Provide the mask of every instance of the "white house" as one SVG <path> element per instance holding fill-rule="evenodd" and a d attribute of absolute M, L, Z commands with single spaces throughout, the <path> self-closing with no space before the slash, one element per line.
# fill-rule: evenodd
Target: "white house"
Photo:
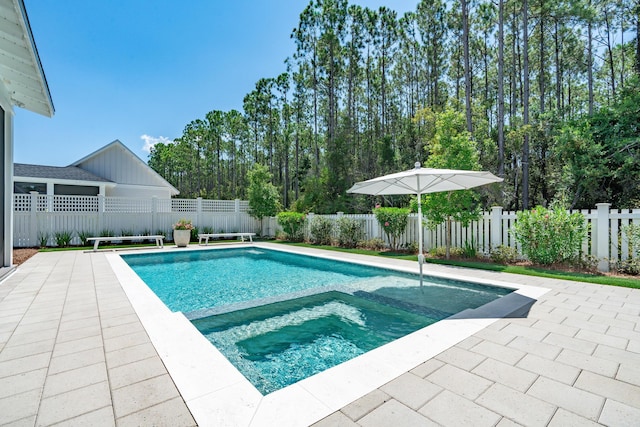
<path fill-rule="evenodd" d="M 2 205 L 0 209 L 0 245 L 2 268 L 12 266 L 13 231 L 13 127 L 14 105 L 48 117 L 53 117 L 54 107 L 49 89 L 32 33 L 23 0 L 0 0 L 0 149 L 3 155 L 3 160 L 0 165 L 0 174 L 4 180 L 0 190 L 0 198 Z"/>
<path fill-rule="evenodd" d="M 15 164 L 14 183 L 14 193 L 27 193 L 36 191 L 42 194 L 55 195 L 77 195 L 137 198 L 146 198 L 157 197 L 161 199 L 167 199 L 179 194 L 179 191 L 158 174 L 123 144 L 120 140 L 116 140 L 66 167 L 59 167 L 23 164 Z"/>

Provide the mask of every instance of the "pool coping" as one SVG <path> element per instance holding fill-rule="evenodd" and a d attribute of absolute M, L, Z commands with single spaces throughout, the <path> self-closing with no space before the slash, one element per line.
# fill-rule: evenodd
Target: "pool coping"
<path fill-rule="evenodd" d="M 182 313 L 171 312 L 131 269 L 117 252 L 105 255 L 156 349 L 197 423 L 205 426 L 213 420 L 220 425 L 271 426 L 276 418 L 281 426 L 308 425 L 318 421 L 424 362 L 504 317 L 523 315 L 529 306 L 550 289 L 540 287 L 471 278 L 467 276 L 428 272 L 432 276 L 505 287 L 515 289 L 513 293 L 473 310 L 464 311 L 285 388 L 264 396 L 201 334 Z M 384 260 L 368 256 L 330 252 L 312 248 L 291 248 L 269 243 L 254 243 L 253 246 L 286 252 L 310 254 L 322 258 L 356 263 L 411 273 L 418 273 L 418 263 L 408 261 Z M 193 245 L 187 248 L 166 248 L 161 251 L 216 250 L 249 245 L 247 243 L 204 248 Z"/>

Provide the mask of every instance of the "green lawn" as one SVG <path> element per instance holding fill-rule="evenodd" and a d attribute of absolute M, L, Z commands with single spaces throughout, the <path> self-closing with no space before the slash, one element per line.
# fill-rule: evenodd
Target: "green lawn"
<path fill-rule="evenodd" d="M 430 258 L 425 261 L 430 263 L 493 271 L 533 276 L 575 281 L 606 285 L 634 288 L 640 288 L 640 279 L 635 279 L 623 277 L 614 277 L 610 276 L 553 270 L 536 267 L 507 265 L 496 264 L 487 262 L 456 260 L 432 259 Z M 314 245 L 303 243 L 280 242 L 276 242 L 294 246 L 300 246 L 340 252 L 344 252 L 367 255 L 415 261 L 417 262 L 417 255 L 410 255 L 385 251 L 377 251 L 358 249 L 349 249 L 330 246 Z"/>

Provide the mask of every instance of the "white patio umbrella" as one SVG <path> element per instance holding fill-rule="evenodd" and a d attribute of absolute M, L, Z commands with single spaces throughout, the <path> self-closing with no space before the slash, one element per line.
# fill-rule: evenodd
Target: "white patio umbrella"
<path fill-rule="evenodd" d="M 463 190 L 496 182 L 500 182 L 504 180 L 489 172 L 483 171 L 454 170 L 446 169 L 421 168 L 420 162 L 416 162 L 414 169 L 387 175 L 356 183 L 346 192 L 373 195 L 393 195 L 414 194 L 418 197 L 419 239 L 419 253 L 418 257 L 420 272 L 420 284 L 422 287 L 423 279 L 422 274 L 424 259 L 423 250 L 421 194 L 457 190 Z"/>

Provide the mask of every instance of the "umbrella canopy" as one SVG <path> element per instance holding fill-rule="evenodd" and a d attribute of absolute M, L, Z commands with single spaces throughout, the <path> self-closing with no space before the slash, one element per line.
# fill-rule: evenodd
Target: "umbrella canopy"
<path fill-rule="evenodd" d="M 387 175 L 356 183 L 346 192 L 353 193 L 375 195 L 393 195 L 414 194 L 418 196 L 418 215 L 420 219 L 419 234 L 419 252 L 418 259 L 420 267 L 420 283 L 422 286 L 422 265 L 424 261 L 422 240 L 422 224 L 421 195 L 427 193 L 469 189 L 491 183 L 504 181 L 490 172 L 482 171 L 454 170 L 446 169 L 422 168 L 418 161 L 414 169 Z"/>

